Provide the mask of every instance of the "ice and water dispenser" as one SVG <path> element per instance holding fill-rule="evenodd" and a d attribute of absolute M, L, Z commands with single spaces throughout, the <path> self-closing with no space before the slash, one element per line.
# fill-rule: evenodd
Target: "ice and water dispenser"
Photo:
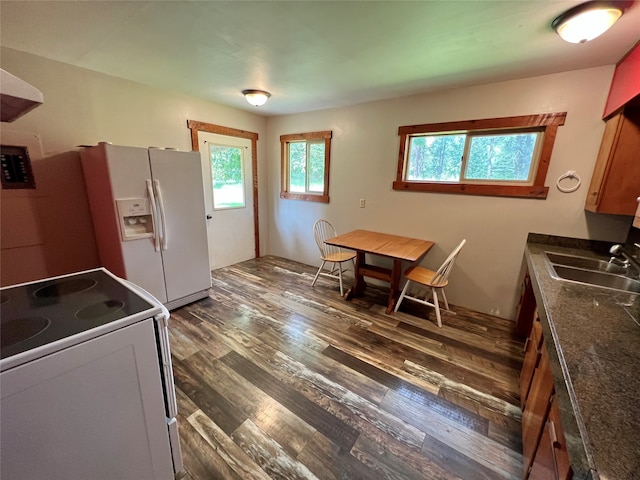
<path fill-rule="evenodd" d="M 153 220 L 152 220 L 150 203 L 147 198 L 134 198 L 130 199 L 118 199 L 116 202 L 121 230 L 122 240 L 125 241 L 151 237 L 153 236 Z"/>

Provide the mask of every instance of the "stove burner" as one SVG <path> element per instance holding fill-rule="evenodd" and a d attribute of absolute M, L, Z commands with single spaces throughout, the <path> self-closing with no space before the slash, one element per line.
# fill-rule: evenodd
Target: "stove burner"
<path fill-rule="evenodd" d="M 98 318 L 115 313 L 124 307 L 124 303 L 117 300 L 108 300 L 106 301 L 100 302 L 80 310 L 74 315 L 81 320 L 88 320 Z"/>
<path fill-rule="evenodd" d="M 97 284 L 96 280 L 88 278 L 78 278 L 76 279 L 59 280 L 54 283 L 39 289 L 34 292 L 34 296 L 41 298 L 53 298 L 85 291 L 93 287 Z"/>
<path fill-rule="evenodd" d="M 12 319 L 2 323 L 2 327 L 0 330 L 0 348 L 6 348 L 25 341 L 38 335 L 50 326 L 51 322 L 48 318 L 37 317 L 27 317 Z"/>

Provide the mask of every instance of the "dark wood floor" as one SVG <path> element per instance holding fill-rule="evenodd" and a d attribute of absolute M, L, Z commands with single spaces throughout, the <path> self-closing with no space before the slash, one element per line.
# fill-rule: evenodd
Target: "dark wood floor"
<path fill-rule="evenodd" d="M 170 327 L 174 369 L 180 415 L 179 422 L 186 480 L 209 479 L 520 479 L 522 469 L 518 377 L 522 362 L 522 342 L 513 336 L 511 322 L 454 306 L 457 315 L 443 314 L 443 328 L 438 328 L 430 308 L 406 302 L 397 314 L 385 315 L 386 290 L 368 286 L 365 296 L 346 303 L 340 296 L 337 282 L 325 278 L 310 286 L 316 268 L 270 256 L 214 271 L 211 297 L 173 311 Z"/>

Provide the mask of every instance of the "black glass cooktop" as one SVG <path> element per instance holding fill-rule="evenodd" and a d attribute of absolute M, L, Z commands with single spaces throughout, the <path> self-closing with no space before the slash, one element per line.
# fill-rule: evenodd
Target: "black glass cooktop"
<path fill-rule="evenodd" d="M 6 358 L 50 343 L 150 309 L 152 305 L 102 270 L 94 270 L 56 279 L 44 280 L 20 286 L 4 288 L 0 290 L 0 358 Z"/>

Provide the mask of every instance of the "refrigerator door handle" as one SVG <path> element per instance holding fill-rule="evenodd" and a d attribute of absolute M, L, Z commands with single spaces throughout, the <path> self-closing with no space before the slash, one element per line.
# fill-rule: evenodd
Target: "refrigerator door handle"
<path fill-rule="evenodd" d="M 162 229 L 161 246 L 162 250 L 167 250 L 168 246 L 168 237 L 166 225 L 166 219 L 163 199 L 162 195 L 162 191 L 158 180 L 154 180 L 154 185 L 158 199 L 160 215 Z"/>
<path fill-rule="evenodd" d="M 151 204 L 151 213 L 153 232 L 154 245 L 155 251 L 160 251 L 160 243 L 158 230 L 158 226 L 156 218 L 157 207 L 155 197 L 150 179 L 146 179 L 147 190 Z"/>

